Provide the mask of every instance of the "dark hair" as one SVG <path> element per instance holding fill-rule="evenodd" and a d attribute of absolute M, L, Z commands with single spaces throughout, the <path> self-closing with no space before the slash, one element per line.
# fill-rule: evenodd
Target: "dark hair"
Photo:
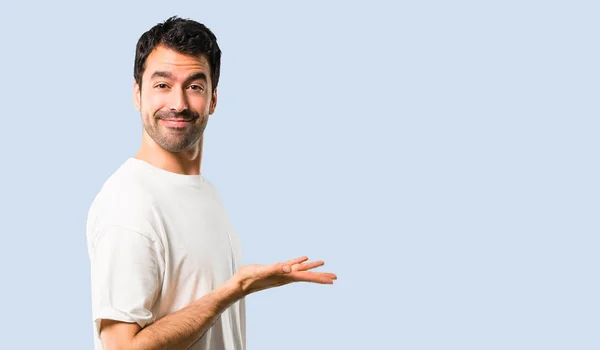
<path fill-rule="evenodd" d="M 220 73 L 220 67 L 221 51 L 219 47 L 215 36 L 204 24 L 188 19 L 184 19 L 174 16 L 167 19 L 165 22 L 157 24 L 142 35 L 137 42 L 134 65 L 134 77 L 137 84 L 141 87 L 143 73 L 146 67 L 146 60 L 150 53 L 159 45 L 164 45 L 168 48 L 183 54 L 197 56 L 206 55 L 210 65 L 210 76 L 212 83 L 213 92 L 217 87 Z"/>

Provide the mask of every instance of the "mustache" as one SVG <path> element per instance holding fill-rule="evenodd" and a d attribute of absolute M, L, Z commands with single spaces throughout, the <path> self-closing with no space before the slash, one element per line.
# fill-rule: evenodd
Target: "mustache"
<path fill-rule="evenodd" d="M 189 121 L 194 120 L 199 118 L 199 113 L 187 109 L 180 112 L 166 111 L 158 111 L 155 113 L 155 117 L 159 119 L 168 120 L 176 120 L 174 119 Z"/>

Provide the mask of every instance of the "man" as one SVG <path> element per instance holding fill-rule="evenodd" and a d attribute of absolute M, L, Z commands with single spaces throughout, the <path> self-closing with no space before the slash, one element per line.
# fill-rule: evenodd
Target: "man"
<path fill-rule="evenodd" d="M 323 265 L 323 261 L 309 262 L 303 257 L 271 265 L 248 265 L 240 268 L 241 254 L 239 240 L 224 210 L 216 189 L 200 173 L 202 154 L 203 134 L 209 118 L 216 106 L 221 53 L 213 33 L 202 24 L 194 21 L 173 17 L 143 33 L 137 44 L 134 67 L 133 101 L 143 121 L 143 134 L 140 150 L 134 157 L 128 158 L 104 184 L 89 209 L 87 225 L 88 250 L 91 266 L 92 302 L 96 349 L 245 349 L 245 296 L 258 291 L 298 281 L 331 284 L 337 277 L 332 273 L 309 271 Z"/>

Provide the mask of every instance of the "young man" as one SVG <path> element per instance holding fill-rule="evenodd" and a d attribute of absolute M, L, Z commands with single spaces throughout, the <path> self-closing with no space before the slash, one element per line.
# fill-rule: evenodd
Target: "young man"
<path fill-rule="evenodd" d="M 239 240 L 225 212 L 216 189 L 201 173 L 203 134 L 209 118 L 216 106 L 221 53 L 213 33 L 202 24 L 195 21 L 172 17 L 143 34 L 137 43 L 134 70 L 133 101 L 143 120 L 142 146 L 135 156 L 127 159 L 104 184 L 89 209 L 87 225 L 88 252 L 91 264 L 92 304 L 96 349 L 245 349 L 245 296 L 254 292 L 298 281 L 331 284 L 336 278 L 335 274 L 309 271 L 323 265 L 322 261 L 308 262 L 306 257 L 266 266 L 256 265 L 239 266 L 241 259 Z"/>

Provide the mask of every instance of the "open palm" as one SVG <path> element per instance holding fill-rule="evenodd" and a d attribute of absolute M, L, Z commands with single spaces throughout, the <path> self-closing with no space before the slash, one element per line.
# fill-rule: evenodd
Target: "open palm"
<path fill-rule="evenodd" d="M 332 284 L 338 277 L 333 273 L 309 271 L 309 270 L 325 265 L 323 261 L 306 262 L 309 258 L 304 256 L 282 263 L 278 263 L 270 265 L 260 265 L 256 264 L 243 266 L 236 274 L 245 294 L 249 294 L 254 292 L 295 282 L 309 282 L 323 284 Z"/>

